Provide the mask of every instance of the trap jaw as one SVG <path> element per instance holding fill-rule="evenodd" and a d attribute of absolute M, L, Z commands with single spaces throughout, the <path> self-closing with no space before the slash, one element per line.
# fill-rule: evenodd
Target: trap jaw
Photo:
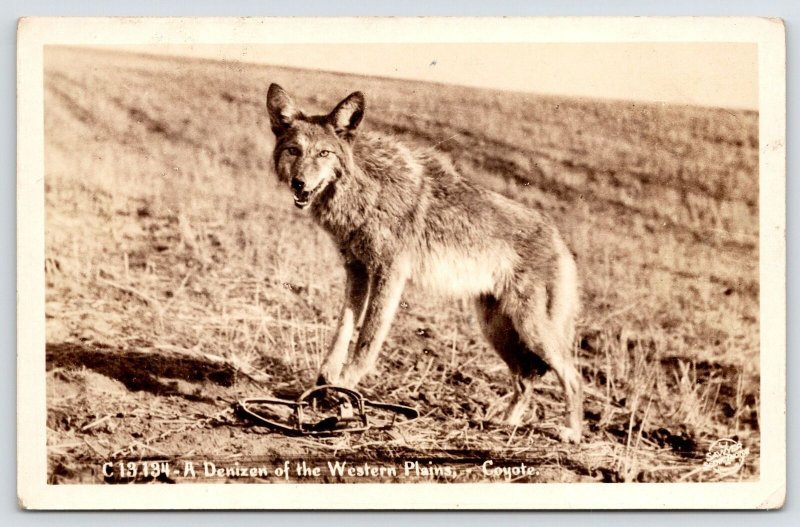
<path fill-rule="evenodd" d="M 239 400 L 237 406 L 240 415 L 252 421 L 289 435 L 314 436 L 327 436 L 348 433 L 359 433 L 371 429 L 381 430 L 390 428 L 395 425 L 398 415 L 406 418 L 401 422 L 408 422 L 419 417 L 419 413 L 416 409 L 403 405 L 368 401 L 358 392 L 349 388 L 331 385 L 324 385 L 305 390 L 296 401 L 273 398 L 250 398 Z M 294 425 L 267 417 L 255 407 L 260 405 L 289 407 L 294 409 Z M 370 421 L 367 408 L 371 408 L 390 413 L 392 417 L 388 423 L 376 425 Z M 320 420 L 315 420 L 315 414 L 320 412 L 319 405 L 331 400 L 335 398 L 337 415 L 330 415 Z"/>

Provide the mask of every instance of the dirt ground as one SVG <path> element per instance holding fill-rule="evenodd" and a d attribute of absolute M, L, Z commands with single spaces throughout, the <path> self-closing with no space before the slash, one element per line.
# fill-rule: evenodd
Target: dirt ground
<path fill-rule="evenodd" d="M 753 112 L 547 97 L 244 64 L 137 55 L 98 50 L 50 48 L 45 53 L 47 419 L 49 482 L 402 481 L 709 481 L 759 478 L 758 114 Z M 575 349 L 586 386 L 584 442 L 578 446 L 560 444 L 555 433 L 563 410 L 560 389 L 551 373 L 541 379 L 525 425 L 512 429 L 496 422 L 512 391 L 506 367 L 483 341 L 469 302 L 435 299 L 412 287 L 406 293 L 376 371 L 358 388 L 371 399 L 415 406 L 420 419 L 388 430 L 328 438 L 288 437 L 249 423 L 231 410 L 241 397 L 294 396 L 311 386 L 331 336 L 343 289 L 343 270 L 330 240 L 275 182 L 270 169 L 272 138 L 264 105 L 266 85 L 278 81 L 309 110 L 326 111 L 351 91 L 362 90 L 369 100 L 364 126 L 448 152 L 463 175 L 551 214 L 577 255 L 583 286 L 583 313 Z M 703 467 L 706 451 L 721 437 L 740 442 L 750 452 L 742 469 L 729 475 Z M 330 461 L 364 468 L 364 474 L 331 474 Z M 296 464 L 323 468 L 317 476 L 298 476 Z M 486 460 L 508 471 L 486 475 Z"/>

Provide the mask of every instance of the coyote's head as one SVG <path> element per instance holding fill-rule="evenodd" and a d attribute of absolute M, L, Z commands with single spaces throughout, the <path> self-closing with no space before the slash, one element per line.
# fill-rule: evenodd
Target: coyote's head
<path fill-rule="evenodd" d="M 338 104 L 328 115 L 306 116 L 280 86 L 271 83 L 267 96 L 267 103 L 272 129 L 276 137 L 276 144 L 273 156 L 278 179 L 289 184 L 294 193 L 295 205 L 299 208 L 305 208 L 328 186 L 347 172 L 352 162 L 352 152 L 350 145 L 355 131 L 362 119 L 365 105 L 363 93 L 354 92 Z"/>

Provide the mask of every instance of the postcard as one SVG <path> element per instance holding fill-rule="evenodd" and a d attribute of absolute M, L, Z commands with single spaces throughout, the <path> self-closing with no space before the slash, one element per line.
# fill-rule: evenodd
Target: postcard
<path fill-rule="evenodd" d="M 33 509 L 551 509 L 778 508 L 784 504 L 786 479 L 785 51 L 783 22 L 774 18 L 24 18 L 18 24 L 18 489 L 20 507 Z"/>

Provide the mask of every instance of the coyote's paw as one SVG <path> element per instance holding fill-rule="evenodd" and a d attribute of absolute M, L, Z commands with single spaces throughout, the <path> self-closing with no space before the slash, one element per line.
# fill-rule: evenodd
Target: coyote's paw
<path fill-rule="evenodd" d="M 338 385 L 347 388 L 354 389 L 361 379 L 362 375 L 357 372 L 353 370 L 345 370 L 340 377 L 338 381 Z"/>
<path fill-rule="evenodd" d="M 333 368 L 329 368 L 323 367 L 319 371 L 316 381 L 316 386 L 330 385 L 337 386 L 342 386 L 342 373 Z"/>
<path fill-rule="evenodd" d="M 329 377 L 329 376 L 323 373 L 320 373 L 317 378 L 315 384 L 316 386 L 320 386 L 331 385 L 336 384 Z"/>
<path fill-rule="evenodd" d="M 524 412 L 517 409 L 511 409 L 506 411 L 500 422 L 506 426 L 511 427 L 517 427 L 523 425 L 523 420 Z"/>
<path fill-rule="evenodd" d="M 564 428 L 559 431 L 559 437 L 560 441 L 564 443 L 579 444 L 581 441 L 581 431 L 571 428 Z"/>

